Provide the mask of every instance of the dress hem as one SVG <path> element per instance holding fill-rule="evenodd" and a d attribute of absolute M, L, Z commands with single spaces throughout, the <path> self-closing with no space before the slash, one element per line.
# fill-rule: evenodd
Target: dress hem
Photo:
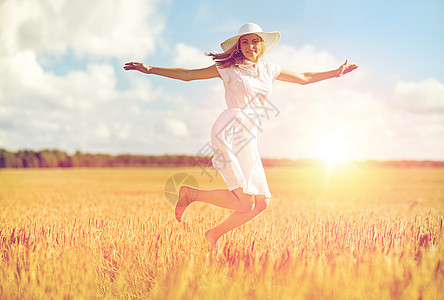
<path fill-rule="evenodd" d="M 268 199 L 272 198 L 272 196 L 270 193 L 269 195 L 265 194 L 257 193 L 253 193 L 248 191 L 247 188 L 239 186 L 232 188 L 228 187 L 228 188 L 230 191 L 234 191 L 235 189 L 242 188 L 243 192 L 246 194 L 255 196 L 262 195 L 260 196 L 265 196 L 266 199 Z"/>

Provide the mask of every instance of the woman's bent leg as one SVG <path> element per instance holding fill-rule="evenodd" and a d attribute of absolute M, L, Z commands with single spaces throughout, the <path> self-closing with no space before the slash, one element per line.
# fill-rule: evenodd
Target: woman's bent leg
<path fill-rule="evenodd" d="M 255 196 L 256 200 L 256 204 L 253 210 L 249 212 L 242 212 L 238 211 L 234 212 L 225 220 L 223 222 L 212 229 L 208 230 L 205 234 L 206 238 L 213 247 L 215 246 L 219 238 L 226 233 L 236 228 L 252 219 L 265 209 L 269 204 L 269 200 L 264 197 L 265 196 L 259 195 L 261 196 Z"/>
<path fill-rule="evenodd" d="M 182 186 L 179 191 L 179 198 L 175 210 L 176 219 L 180 221 L 183 213 L 190 203 L 195 202 L 195 201 L 207 203 L 220 207 L 245 212 L 250 212 L 254 209 L 255 201 L 254 196 L 243 193 L 242 189 L 240 188 L 230 191 L 226 189 L 212 190 L 200 190 L 185 186 Z"/>

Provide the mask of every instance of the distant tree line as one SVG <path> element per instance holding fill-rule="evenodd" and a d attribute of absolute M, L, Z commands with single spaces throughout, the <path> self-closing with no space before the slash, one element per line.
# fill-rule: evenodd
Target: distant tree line
<path fill-rule="evenodd" d="M 0 148 L 0 168 L 60 168 L 83 167 L 174 167 L 197 166 L 202 167 L 211 166 L 211 161 L 212 157 L 183 155 L 137 155 L 123 154 L 119 155 L 99 154 L 91 154 L 78 151 L 71 155 L 59 150 L 43 150 L 39 151 L 23 150 L 12 152 Z M 444 162 L 436 161 L 414 161 L 410 160 L 390 161 L 371 161 L 359 162 L 360 165 L 402 167 L 444 167 Z M 300 159 L 296 160 L 286 159 L 270 159 L 264 158 L 263 161 L 264 166 L 268 167 L 273 166 L 312 166 L 324 164 L 321 161 L 312 159 Z"/>
<path fill-rule="evenodd" d="M 132 155 L 126 154 L 118 155 L 81 153 L 80 150 L 69 156 L 66 152 L 58 150 L 45 150 L 39 151 L 23 150 L 15 152 L 10 152 L 4 149 L 0 149 L 0 168 L 59 168 L 82 167 L 161 167 L 192 166 L 196 165 L 203 166 L 211 165 L 211 157 L 204 157 L 184 155 L 162 155 L 158 156 L 150 155 Z"/>

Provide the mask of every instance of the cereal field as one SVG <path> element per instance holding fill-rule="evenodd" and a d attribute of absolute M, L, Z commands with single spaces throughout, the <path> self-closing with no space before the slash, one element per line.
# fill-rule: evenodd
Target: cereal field
<path fill-rule="evenodd" d="M 60 169 L 0 170 L 0 299 L 320 299 L 438 299 L 444 295 L 444 168 L 394 168 L 349 166 L 328 171 L 323 167 L 301 168 L 270 168 L 266 169 L 273 198 L 270 207 L 253 220 L 223 237 L 218 255 L 208 255 L 209 247 L 203 236 L 204 232 L 227 217 L 230 211 L 194 202 L 185 212 L 182 224 L 174 219 L 174 207 L 166 200 L 164 192 L 165 184 L 170 177 L 179 172 L 191 174 L 202 189 L 225 188 L 220 177 L 204 176 L 198 168 L 180 169 Z"/>

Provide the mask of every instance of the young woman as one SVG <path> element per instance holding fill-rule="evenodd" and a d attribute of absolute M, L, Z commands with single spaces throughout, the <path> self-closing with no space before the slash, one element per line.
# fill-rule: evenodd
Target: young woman
<path fill-rule="evenodd" d="M 124 70 L 135 70 L 148 74 L 153 74 L 186 81 L 214 78 L 218 77 L 222 79 L 225 90 L 225 97 L 228 108 L 221 113 L 212 128 L 211 138 L 214 155 L 212 163 L 227 184 L 228 189 L 212 190 L 199 190 L 184 186 L 180 187 L 178 200 L 175 210 L 175 214 L 178 221 L 189 204 L 196 201 L 208 203 L 235 211 L 225 221 L 205 233 L 205 237 L 212 246 L 216 245 L 219 238 L 226 233 L 250 220 L 268 207 L 271 196 L 257 145 L 257 128 L 260 123 L 260 109 L 270 96 L 272 84 L 275 79 L 303 85 L 341 76 L 357 68 L 355 64 L 344 63 L 338 69 L 324 72 L 316 72 L 296 73 L 280 69 L 278 65 L 260 61 L 261 57 L 276 46 L 280 38 L 280 32 L 264 32 L 258 24 L 248 23 L 241 27 L 238 34 L 224 41 L 221 45 L 224 53 L 208 53 L 216 63 L 211 66 L 199 69 L 165 68 L 149 66 L 139 62 L 125 63 Z"/>

